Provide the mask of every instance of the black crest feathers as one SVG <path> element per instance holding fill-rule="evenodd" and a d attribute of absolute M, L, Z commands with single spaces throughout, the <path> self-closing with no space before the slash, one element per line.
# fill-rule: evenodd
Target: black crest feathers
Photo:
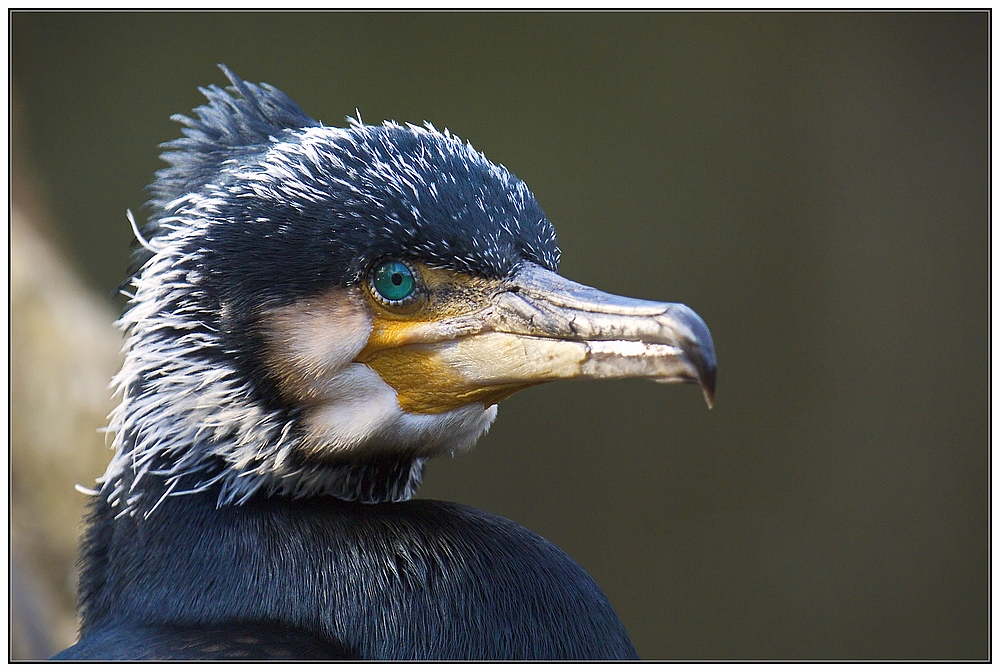
<path fill-rule="evenodd" d="M 224 89 L 214 84 L 199 89 L 209 102 L 193 110 L 196 118 L 178 114 L 171 119 L 184 125 L 183 137 L 163 144 L 165 151 L 160 157 L 171 166 L 157 172 L 157 179 L 151 186 L 152 197 L 150 205 L 161 208 L 174 199 L 196 189 L 218 174 L 219 164 L 233 156 L 270 142 L 272 138 L 287 130 L 320 125 L 283 92 L 265 82 L 257 85 L 244 81 L 221 63 L 220 68 L 233 85 Z"/>
<path fill-rule="evenodd" d="M 257 85 L 244 81 L 223 64 L 218 64 L 232 85 L 224 89 L 216 85 L 198 88 L 209 102 L 194 109 L 195 119 L 178 113 L 170 118 L 184 125 L 183 137 L 161 144 L 165 152 L 159 157 L 170 166 L 156 172 L 156 179 L 148 188 L 151 197 L 146 205 L 153 214 L 142 228 L 142 235 L 148 240 L 159 234 L 158 217 L 171 201 L 200 188 L 218 175 L 222 163 L 260 148 L 285 131 L 320 125 L 283 92 L 267 83 Z M 127 278 L 118 289 L 123 290 L 150 256 L 150 250 L 136 242 L 133 246 Z"/>

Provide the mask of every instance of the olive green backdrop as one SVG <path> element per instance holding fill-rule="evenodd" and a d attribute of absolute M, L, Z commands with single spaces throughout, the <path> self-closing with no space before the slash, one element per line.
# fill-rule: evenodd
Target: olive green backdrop
<path fill-rule="evenodd" d="M 196 86 L 226 82 L 214 64 L 224 62 L 243 78 L 278 85 L 315 118 L 336 126 L 357 109 L 367 123 L 390 119 L 447 127 L 527 182 L 558 230 L 565 276 L 615 293 L 687 303 L 703 316 L 714 334 L 719 360 L 718 405 L 709 413 L 697 388 L 641 382 L 554 384 L 522 392 L 502 404 L 497 424 L 470 455 L 429 465 L 421 496 L 464 502 L 511 518 L 550 539 L 574 557 L 603 587 L 645 658 L 981 658 L 989 655 L 990 26 L 988 14 L 698 14 L 426 14 L 15 14 L 10 18 L 13 86 L 25 103 L 29 141 L 52 198 L 64 245 L 93 286 L 108 296 L 123 276 L 130 237 L 125 208 L 138 209 L 158 162 L 156 145 L 180 134 L 169 116 L 203 103 Z"/>

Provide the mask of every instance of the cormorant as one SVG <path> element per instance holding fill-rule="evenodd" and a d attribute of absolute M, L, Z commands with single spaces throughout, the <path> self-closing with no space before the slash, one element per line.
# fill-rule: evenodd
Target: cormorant
<path fill-rule="evenodd" d="M 81 641 L 57 656 L 70 659 L 287 658 L 427 659 L 617 659 L 637 656 L 626 631 L 599 587 L 572 559 L 544 539 L 503 518 L 453 503 L 413 500 L 427 458 L 467 452 L 494 421 L 498 402 L 526 387 L 557 379 L 644 377 L 661 382 L 697 382 L 711 405 L 717 360 L 705 322 L 686 306 L 611 296 L 556 275 L 560 256 L 553 227 L 524 183 L 445 130 L 386 122 L 378 127 L 351 120 L 347 128 L 324 127 L 271 85 L 246 83 L 220 65 L 233 86 L 201 89 L 209 103 L 182 117 L 184 137 L 165 144 L 165 167 L 151 186 L 151 215 L 141 231 L 132 220 L 139 246 L 130 271 L 133 290 L 119 325 L 127 333 L 125 363 L 114 381 L 122 400 L 110 419 L 115 454 L 96 488 L 82 544 L 79 586 Z"/>

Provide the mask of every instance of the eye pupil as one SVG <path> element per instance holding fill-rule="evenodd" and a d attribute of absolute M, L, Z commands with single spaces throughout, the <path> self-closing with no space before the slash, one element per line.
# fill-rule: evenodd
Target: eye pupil
<path fill-rule="evenodd" d="M 372 288 L 378 297 L 390 303 L 396 303 L 401 302 L 410 297 L 416 289 L 416 281 L 413 271 L 409 265 L 400 261 L 385 261 L 376 266 L 370 280 Z"/>

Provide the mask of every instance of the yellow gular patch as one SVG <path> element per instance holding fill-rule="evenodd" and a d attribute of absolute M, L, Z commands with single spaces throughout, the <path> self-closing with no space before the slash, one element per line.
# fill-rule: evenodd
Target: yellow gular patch
<path fill-rule="evenodd" d="M 481 387 L 467 381 L 460 373 L 442 359 L 432 347 L 414 345 L 400 348 L 381 350 L 370 357 L 366 363 L 379 374 L 382 379 L 396 390 L 400 407 L 406 412 L 432 414 L 443 413 L 474 402 L 481 402 L 486 408 L 535 383 Z"/>
<path fill-rule="evenodd" d="M 483 322 L 474 318 L 489 306 L 492 298 L 502 287 L 501 281 L 486 279 L 466 274 L 433 268 L 423 264 L 411 264 L 416 272 L 417 289 L 415 299 L 401 306 L 388 306 L 368 289 L 365 294 L 371 308 L 372 331 L 367 343 L 355 359 L 373 368 L 396 392 L 401 408 L 411 413 L 441 413 L 478 401 L 488 407 L 524 387 L 484 389 L 469 387 L 464 378 L 449 365 L 436 356 L 432 348 L 420 347 L 482 332 Z"/>

